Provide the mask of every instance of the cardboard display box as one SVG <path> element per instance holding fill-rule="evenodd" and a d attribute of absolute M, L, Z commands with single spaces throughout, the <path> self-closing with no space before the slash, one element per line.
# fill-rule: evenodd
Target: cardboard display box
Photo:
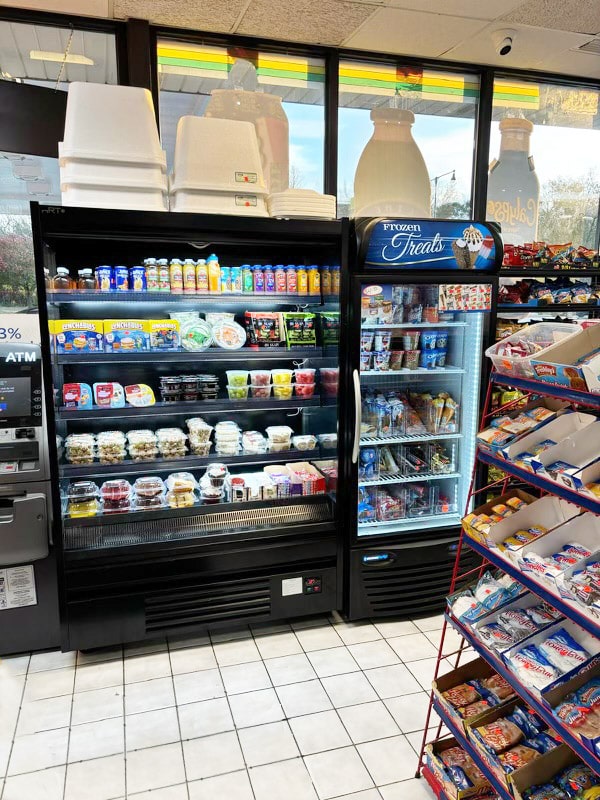
<path fill-rule="evenodd" d="M 464 789 L 458 789 L 452 781 L 446 768 L 440 757 L 444 751 L 453 747 L 461 747 L 460 743 L 453 737 L 438 740 L 426 745 L 425 754 L 426 764 L 435 777 L 438 782 L 442 785 L 447 796 L 453 800 L 465 800 L 468 798 L 487 796 L 491 790 L 491 786 L 487 780 L 481 786 Z"/>
<path fill-rule="evenodd" d="M 501 443 L 496 442 L 488 443 L 481 436 L 481 430 L 477 435 L 477 443 L 480 448 L 488 451 L 496 455 L 502 456 L 502 450 L 525 435 L 529 435 L 533 432 L 544 428 L 568 407 L 568 402 L 551 398 L 538 398 L 514 410 L 507 412 L 501 416 L 507 416 L 513 419 L 525 412 L 532 409 L 542 407 L 554 412 L 554 416 L 537 423 L 533 422 L 532 427 L 525 432 L 510 434 L 506 432 L 508 436 Z M 502 430 L 498 428 L 495 430 Z"/>
<path fill-rule="evenodd" d="M 563 744 L 534 760 L 520 769 L 512 773 L 509 777 L 510 786 L 515 800 L 523 800 L 523 794 L 529 788 L 547 783 L 551 783 L 556 776 L 568 767 L 580 763 L 578 756 L 569 748 Z"/>
<path fill-rule="evenodd" d="M 517 705 L 525 705 L 520 698 L 516 698 L 507 702 L 488 711 L 476 718 L 466 721 L 465 726 L 465 731 L 469 739 L 477 751 L 481 759 L 500 781 L 508 786 L 508 781 L 507 774 L 504 770 L 502 765 L 496 754 L 487 749 L 474 731 L 481 726 L 491 723 L 498 719 L 504 718 L 512 713 Z"/>
<path fill-rule="evenodd" d="M 508 446 L 504 447 L 499 454 L 507 460 L 515 463 L 520 467 L 529 471 L 535 471 L 531 458 L 519 459 L 519 455 L 525 452 L 531 452 L 535 446 L 541 442 L 549 439 L 555 441 L 557 444 L 572 434 L 597 421 L 597 417 L 592 414 L 580 412 L 566 412 L 531 433 L 527 434 Z"/>
<path fill-rule="evenodd" d="M 562 386 L 578 391 L 600 393 L 600 352 L 596 353 L 586 364 L 577 364 L 577 360 L 600 349 L 600 325 L 594 324 L 581 330 L 575 335 L 544 350 L 542 354 L 538 354 L 531 362 L 535 378 L 540 381 Z"/>
<path fill-rule="evenodd" d="M 548 691 L 545 695 L 545 701 L 554 709 L 569 695 L 582 687 L 591 680 L 600 677 L 600 662 L 590 669 L 576 676 L 555 689 Z M 570 727 L 569 730 L 581 741 L 584 746 L 597 756 L 600 756 L 600 730 L 598 736 L 592 737 L 582 734 L 580 730 L 576 727 Z"/>
<path fill-rule="evenodd" d="M 573 603 L 579 612 L 592 618 L 596 618 L 600 617 L 600 611 L 595 605 L 584 605 L 570 586 L 569 582 L 575 572 L 579 571 L 586 567 L 589 563 L 597 561 L 599 556 L 597 549 L 592 555 L 580 561 L 575 565 L 567 567 L 557 578 L 556 583 L 560 597 Z M 593 514 L 596 527 L 598 518 Z M 597 548 L 599 543 L 596 543 Z"/>
<path fill-rule="evenodd" d="M 600 420 L 574 433 L 555 445 L 542 452 L 532 460 L 532 465 L 535 472 L 541 473 L 549 480 L 562 484 L 574 491 L 580 491 L 589 482 L 595 480 L 596 473 L 600 474 L 600 469 L 586 469 L 594 466 L 599 459 L 600 449 Z M 554 480 L 547 472 L 547 467 L 559 461 L 573 466 L 563 469 Z"/>
<path fill-rule="evenodd" d="M 527 594 L 521 595 L 503 606 L 478 620 L 472 626 L 472 630 L 476 637 L 485 645 L 485 643 L 479 636 L 478 629 L 488 624 L 497 622 L 499 615 L 509 609 L 520 609 L 529 608 L 540 605 L 542 602 L 538 596 L 528 592 Z M 555 620 L 542 627 L 536 633 L 554 625 Z M 518 642 L 524 645 L 530 637 L 528 635 Z M 501 653 L 503 649 L 506 650 L 511 646 L 507 645 L 505 648 L 501 648 L 496 652 Z"/>
<path fill-rule="evenodd" d="M 492 507 L 501 503 L 505 504 L 509 498 L 517 497 L 529 504 L 533 503 L 536 499 L 535 496 L 521 490 L 517 490 L 513 489 L 498 497 L 479 506 L 470 513 L 477 515 L 482 514 L 490 515 Z M 488 535 L 479 531 L 463 519 L 462 525 L 464 530 L 467 535 L 476 541 L 486 545 L 490 547 Z"/>

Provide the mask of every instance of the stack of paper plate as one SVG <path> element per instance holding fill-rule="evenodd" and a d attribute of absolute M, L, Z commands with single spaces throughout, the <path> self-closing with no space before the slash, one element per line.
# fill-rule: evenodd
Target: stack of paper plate
<path fill-rule="evenodd" d="M 288 189 L 282 192 L 270 195 L 267 199 L 267 207 L 271 217 L 290 218 L 309 218 L 332 219 L 336 218 L 336 196 L 321 194 L 312 190 Z"/>

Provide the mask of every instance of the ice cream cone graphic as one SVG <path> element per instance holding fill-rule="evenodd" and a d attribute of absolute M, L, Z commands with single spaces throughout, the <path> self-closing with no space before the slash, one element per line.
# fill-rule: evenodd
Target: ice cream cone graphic
<path fill-rule="evenodd" d="M 462 269 L 470 269 L 471 267 L 469 252 L 466 241 L 461 238 L 452 242 L 452 247 L 455 259 L 459 268 Z"/>
<path fill-rule="evenodd" d="M 483 243 L 483 236 L 481 232 L 473 226 L 470 226 L 463 231 L 463 238 L 467 246 L 469 262 L 468 268 L 473 268 L 478 257 Z"/>

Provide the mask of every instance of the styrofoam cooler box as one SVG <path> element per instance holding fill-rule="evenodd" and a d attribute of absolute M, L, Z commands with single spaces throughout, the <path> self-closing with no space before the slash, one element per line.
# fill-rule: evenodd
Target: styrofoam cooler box
<path fill-rule="evenodd" d="M 485 351 L 485 355 L 491 359 L 494 367 L 497 372 L 504 375 L 528 378 L 536 378 L 531 361 L 542 358 L 545 351 L 559 342 L 563 342 L 570 337 L 578 334 L 582 329 L 580 325 L 568 323 L 543 322 L 530 325 L 494 344 Z M 545 344 L 545 347 L 537 352 L 525 357 L 511 356 L 503 356 L 499 352 L 506 343 L 516 343 L 523 340 L 539 344 Z"/>
<path fill-rule="evenodd" d="M 556 462 L 564 462 L 573 466 L 570 470 L 566 468 L 559 474 L 554 482 L 559 483 L 575 491 L 579 491 L 584 488 L 586 483 L 596 480 L 598 470 L 591 469 L 600 456 L 600 420 L 574 433 L 555 445 L 542 452 L 531 461 L 535 472 L 544 472 L 544 477 L 553 480 L 546 472 L 546 468 Z"/>
<path fill-rule="evenodd" d="M 528 451 L 544 440 L 552 440 L 558 443 L 572 434 L 597 421 L 597 417 L 591 414 L 579 412 L 567 412 L 530 433 L 517 439 L 514 443 L 502 448 L 501 454 L 505 459 L 512 461 L 520 454 Z M 529 461 L 531 471 L 534 471 L 534 465 Z"/>
<path fill-rule="evenodd" d="M 247 192 L 213 192 L 202 190 L 181 189 L 170 192 L 170 211 L 175 212 L 181 212 L 234 215 L 258 217 L 265 217 L 269 216 L 266 209 L 264 196 L 252 194 Z"/>
<path fill-rule="evenodd" d="M 62 196 L 62 205 L 67 206 L 92 207 L 98 208 L 121 209 L 168 211 L 168 195 L 162 187 L 148 187 L 142 186 L 118 187 L 109 185 L 105 186 L 97 184 L 65 184 L 61 186 Z"/>
<path fill-rule="evenodd" d="M 518 551 L 517 565 L 522 572 L 536 575 L 536 579 L 559 591 L 560 575 L 558 580 L 535 570 L 523 560 L 527 553 L 532 552 L 544 558 L 559 552 L 567 543 L 576 542 L 594 552 L 600 548 L 600 518 L 589 512 L 574 517 L 545 535 L 526 545 Z"/>
<path fill-rule="evenodd" d="M 162 161 L 153 163 L 120 161 L 85 158 L 72 158 L 61 155 L 62 143 L 59 143 L 59 162 L 61 183 L 79 183 L 110 182 L 116 185 L 126 184 L 130 182 L 140 183 L 151 185 L 160 183 L 164 185 L 166 174 L 166 157 L 164 153 Z"/>
<path fill-rule="evenodd" d="M 179 119 L 177 127 L 173 172 L 171 179 L 171 191 L 190 190 L 204 190 L 266 196 L 267 192 L 263 174 L 255 126 L 251 122 L 206 117 L 184 116 Z"/>
<path fill-rule="evenodd" d="M 151 93 L 143 88 L 92 83 L 73 82 L 69 86 L 63 142 L 60 146 L 60 158 L 85 159 L 152 164 L 163 166 L 165 162 L 164 153 L 161 149 Z"/>
<path fill-rule="evenodd" d="M 492 547 L 498 547 L 504 540 L 520 530 L 526 530 L 534 526 L 543 526 L 549 530 L 552 530 L 578 514 L 580 510 L 578 506 L 556 497 L 548 495 L 539 499 L 493 525 L 485 536 L 487 546 Z M 503 558 L 516 564 L 518 563 L 518 555 L 521 550 L 501 550 L 500 553 Z M 539 541 L 543 537 L 539 537 L 534 541 Z"/>

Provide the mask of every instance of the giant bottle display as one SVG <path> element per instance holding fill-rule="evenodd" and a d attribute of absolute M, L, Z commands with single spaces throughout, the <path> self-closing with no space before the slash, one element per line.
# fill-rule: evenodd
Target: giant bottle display
<path fill-rule="evenodd" d="M 431 217 L 431 186 L 426 164 L 410 130 L 416 118 L 411 111 L 389 107 L 372 109 L 370 116 L 374 124 L 374 130 L 360 157 L 355 174 L 353 207 L 355 216 L 392 216 L 424 218 Z"/>
<path fill-rule="evenodd" d="M 213 90 L 206 106 L 205 116 L 252 122 L 255 126 L 258 140 L 265 182 L 270 194 L 280 192 L 289 188 L 289 126 L 288 119 L 279 96 L 259 91 L 256 69 L 248 62 L 240 58 L 233 66 L 228 83 L 230 88 Z M 254 90 L 247 90 L 251 85 Z"/>
<path fill-rule="evenodd" d="M 501 226 L 504 244 L 520 245 L 537 240 L 538 212 L 540 187 L 534 164 L 533 158 L 530 154 L 530 137 L 534 127 L 530 121 L 522 118 L 504 118 L 499 125 L 501 136 L 500 151 L 498 159 L 491 162 L 488 183 L 487 206 L 487 219 L 498 222 Z"/>

